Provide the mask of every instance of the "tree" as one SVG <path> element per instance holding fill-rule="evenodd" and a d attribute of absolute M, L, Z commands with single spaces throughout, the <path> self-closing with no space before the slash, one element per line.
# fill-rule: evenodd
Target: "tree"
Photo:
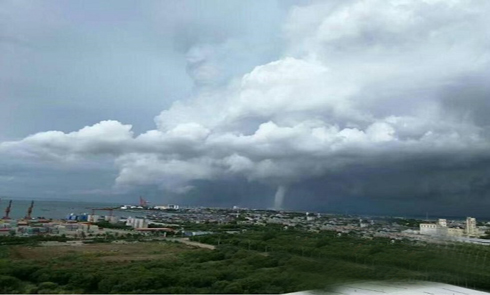
<path fill-rule="evenodd" d="M 233 294 L 239 294 L 244 293 L 244 290 L 242 284 L 238 282 L 234 282 L 229 284 L 223 289 L 224 293 Z"/>
<path fill-rule="evenodd" d="M 44 282 L 40 284 L 39 284 L 37 293 L 38 292 L 40 294 L 50 294 L 57 293 L 56 291 L 59 287 L 59 285 L 55 283 L 51 282 Z"/>
<path fill-rule="evenodd" d="M 23 291 L 22 282 L 18 279 L 14 277 L 10 276 L 1 275 L 0 278 L 0 293 L 22 293 Z"/>
<path fill-rule="evenodd" d="M 262 240 L 265 241 L 267 241 L 275 238 L 278 235 L 274 232 L 270 231 L 268 232 L 267 232 L 262 236 Z"/>
<path fill-rule="evenodd" d="M 330 240 L 327 238 L 323 238 L 319 239 L 316 243 L 316 247 L 319 248 L 326 246 L 330 244 Z"/>

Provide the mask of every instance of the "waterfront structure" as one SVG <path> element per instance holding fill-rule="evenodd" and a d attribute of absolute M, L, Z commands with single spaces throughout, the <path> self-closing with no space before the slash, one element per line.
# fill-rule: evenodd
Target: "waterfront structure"
<path fill-rule="evenodd" d="M 161 205 L 153 206 L 153 209 L 158 210 L 178 210 L 179 208 L 179 206 L 177 205 L 170 204 L 168 205 Z"/>

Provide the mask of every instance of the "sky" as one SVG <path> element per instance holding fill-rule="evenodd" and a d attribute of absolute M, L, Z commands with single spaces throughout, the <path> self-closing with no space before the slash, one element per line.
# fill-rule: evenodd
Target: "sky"
<path fill-rule="evenodd" d="M 476 0 L 422 0 L 238 1 L 232 0 L 186 1 L 83 0 L 59 1 L 0 0 L 0 194 L 3 198 L 127 202 L 136 202 L 141 194 L 153 204 L 175 203 L 185 205 L 261 208 L 402 215 L 448 215 L 489 217 L 490 195 L 490 29 L 490 3 Z"/>

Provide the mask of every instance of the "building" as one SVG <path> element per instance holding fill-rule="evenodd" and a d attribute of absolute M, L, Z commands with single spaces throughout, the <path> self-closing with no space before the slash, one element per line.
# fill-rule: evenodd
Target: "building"
<path fill-rule="evenodd" d="M 96 223 L 100 221 L 101 217 L 98 215 L 88 215 L 87 221 L 90 222 Z"/>
<path fill-rule="evenodd" d="M 11 234 L 11 229 L 7 228 L 0 228 L 0 236 L 7 236 Z"/>
<path fill-rule="evenodd" d="M 144 218 L 138 218 L 128 217 L 126 223 L 126 225 L 132 227 L 136 229 L 141 228 L 148 228 L 148 224 L 149 224 L 148 220 Z"/>
<path fill-rule="evenodd" d="M 476 237 L 480 235 L 479 231 L 477 227 L 476 219 L 475 218 L 467 217 L 466 222 L 465 234 L 468 236 L 471 236 Z"/>
<path fill-rule="evenodd" d="M 158 205 L 153 207 L 153 209 L 160 210 L 178 210 L 180 206 L 176 205 L 168 204 L 170 205 Z"/>
<path fill-rule="evenodd" d="M 457 228 L 449 228 L 448 226 L 447 231 L 447 235 L 451 237 L 462 237 L 464 234 L 464 230 L 461 228 L 455 227 Z"/>
<path fill-rule="evenodd" d="M 138 232 L 147 234 L 152 233 L 158 233 L 164 236 L 165 238 L 167 235 L 167 233 L 175 233 L 175 231 L 173 229 L 169 228 L 136 228 L 135 230 Z"/>
<path fill-rule="evenodd" d="M 465 236 L 470 237 L 476 237 L 480 236 L 480 232 L 476 226 L 476 219 L 469 217 L 466 220 L 466 225 L 464 229 L 457 227 L 448 227 L 446 219 L 439 219 L 435 224 L 431 223 L 420 223 L 420 234 L 425 235 L 447 237 L 461 237 Z"/>
<path fill-rule="evenodd" d="M 359 282 L 352 282 L 336 285 L 330 292 L 324 291 L 303 291 L 292 293 L 287 293 L 282 295 L 317 295 L 340 294 L 348 295 L 369 294 L 382 294 L 413 295 L 440 294 L 455 294 L 478 295 L 487 295 L 489 293 L 442 283 L 418 281 L 405 282 L 401 281 L 390 281 L 386 282 L 374 281 L 361 281 Z"/>
<path fill-rule="evenodd" d="M 205 231 L 198 231 L 194 232 L 184 232 L 184 235 L 187 236 L 197 236 L 213 234 L 213 232 Z"/>
<path fill-rule="evenodd" d="M 427 235 L 445 235 L 446 233 L 447 223 L 445 219 L 439 219 L 437 223 L 434 224 L 430 223 L 422 223 L 418 226 L 420 226 L 420 234 Z"/>
<path fill-rule="evenodd" d="M 315 214 L 312 213 L 308 213 L 307 211 L 306 216 L 306 221 L 314 221 L 316 218 Z"/>

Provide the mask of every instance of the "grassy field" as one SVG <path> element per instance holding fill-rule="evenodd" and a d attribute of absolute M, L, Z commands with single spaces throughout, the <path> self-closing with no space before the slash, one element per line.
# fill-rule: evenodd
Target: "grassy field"
<path fill-rule="evenodd" d="M 175 259 L 176 255 L 187 251 L 191 251 L 195 248 L 183 244 L 165 243 L 141 243 L 140 242 L 123 244 L 113 243 L 76 245 L 74 246 L 69 245 L 37 246 L 11 246 L 9 252 L 8 258 L 15 260 L 42 260 L 61 259 L 66 260 L 75 259 L 81 257 L 88 259 L 93 258 L 103 261 L 109 261 L 128 262 L 132 261 L 147 260 Z"/>
<path fill-rule="evenodd" d="M 452 244 L 439 245 L 415 243 L 411 241 L 392 241 L 383 238 L 365 239 L 354 236 L 338 236 L 333 232 L 310 233 L 299 231 L 271 229 L 250 230 L 240 234 L 223 234 L 195 237 L 191 240 L 216 246 L 215 250 L 207 249 L 192 245 L 172 242 L 100 243 L 77 246 L 59 246 L 57 242 L 33 244 L 13 245 L 0 245 L 0 293 L 188 293 L 263 293 L 285 293 L 324 288 L 330 285 L 362 280 L 426 280 L 446 283 L 488 291 L 490 287 L 490 248 L 476 245 Z"/>

